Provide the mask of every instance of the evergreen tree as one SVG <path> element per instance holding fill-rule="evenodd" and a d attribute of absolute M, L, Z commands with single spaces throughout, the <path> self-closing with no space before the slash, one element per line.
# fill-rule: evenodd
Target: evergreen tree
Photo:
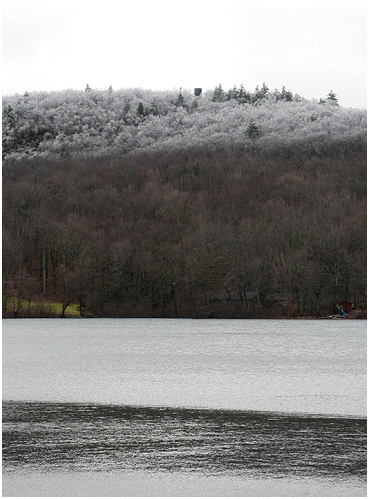
<path fill-rule="evenodd" d="M 269 88 L 267 86 L 265 82 L 264 81 L 261 89 L 261 91 L 263 98 L 265 98 L 269 92 Z"/>
<path fill-rule="evenodd" d="M 214 93 L 213 91 L 212 101 L 215 102 L 221 102 L 225 100 L 225 97 L 223 89 L 221 84 L 219 84 L 219 86 L 215 88 Z"/>
<path fill-rule="evenodd" d="M 247 95 L 247 93 L 243 85 L 244 84 L 241 84 L 238 92 L 238 97 L 241 101 L 241 99 L 246 99 Z"/>
<path fill-rule="evenodd" d="M 285 86 L 282 86 L 281 98 L 283 101 L 292 102 L 293 98 L 293 95 L 291 91 L 290 90 L 286 90 Z"/>
<path fill-rule="evenodd" d="M 142 102 L 139 102 L 137 109 L 137 113 L 138 115 L 143 117 L 145 113 L 144 111 L 144 107 Z"/>
<path fill-rule="evenodd" d="M 131 104 L 129 99 L 125 104 L 124 107 L 124 112 L 127 113 L 128 113 L 131 107 Z"/>
<path fill-rule="evenodd" d="M 332 91 L 334 90 L 330 90 L 330 91 L 327 96 L 327 100 L 335 104 L 336 105 L 338 105 L 338 100 L 336 94 Z"/>
<path fill-rule="evenodd" d="M 185 105 L 184 104 L 184 99 L 182 94 L 181 92 L 182 88 L 181 86 L 180 90 L 177 100 L 175 104 L 177 107 Z"/>
<path fill-rule="evenodd" d="M 159 114 L 156 102 L 154 100 L 151 104 L 150 109 L 150 114 L 151 114 L 155 116 L 157 116 Z"/>
<path fill-rule="evenodd" d="M 255 89 L 253 94 L 252 95 L 252 103 L 255 103 L 262 98 L 262 94 L 261 93 L 258 84 L 257 87 Z"/>
<path fill-rule="evenodd" d="M 244 86 L 241 84 L 238 95 L 239 97 L 239 102 L 242 103 L 246 103 L 244 102 L 251 104 L 252 102 L 252 97 L 250 92 L 245 90 Z"/>
<path fill-rule="evenodd" d="M 252 102 L 255 103 L 264 99 L 268 95 L 269 89 L 265 83 L 266 82 L 264 82 L 261 89 L 259 89 L 259 86 L 256 87 L 254 93 L 252 97 Z"/>
<path fill-rule="evenodd" d="M 10 128 L 14 128 L 15 124 L 15 119 L 13 109 L 9 104 L 8 106 L 4 111 L 4 123 L 6 123 Z"/>
<path fill-rule="evenodd" d="M 251 139 L 256 137 L 260 135 L 260 130 L 257 124 L 256 124 L 255 120 L 251 119 L 248 126 L 246 130 L 246 135 Z"/>
<path fill-rule="evenodd" d="M 235 84 L 232 90 L 231 88 L 227 93 L 226 98 L 226 100 L 238 99 L 239 95 L 238 89 L 237 88 Z"/>

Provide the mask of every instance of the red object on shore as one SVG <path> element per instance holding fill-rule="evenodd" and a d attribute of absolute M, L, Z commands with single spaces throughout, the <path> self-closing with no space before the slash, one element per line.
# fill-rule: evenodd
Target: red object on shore
<path fill-rule="evenodd" d="M 353 303 L 347 300 L 346 300 L 342 302 L 341 306 L 345 313 L 350 313 L 352 311 L 352 307 Z"/>

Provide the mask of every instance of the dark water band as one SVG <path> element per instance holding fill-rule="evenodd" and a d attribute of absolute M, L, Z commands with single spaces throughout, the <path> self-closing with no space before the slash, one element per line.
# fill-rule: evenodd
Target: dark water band
<path fill-rule="evenodd" d="M 273 476 L 322 476 L 366 478 L 366 418 L 236 411 L 178 408 L 116 406 L 70 403 L 24 402 L 3 402 L 3 470 L 24 468 L 37 470 L 122 471 L 136 470 L 155 471 L 180 471 L 216 474 L 232 473 L 236 474 L 251 473 Z"/>

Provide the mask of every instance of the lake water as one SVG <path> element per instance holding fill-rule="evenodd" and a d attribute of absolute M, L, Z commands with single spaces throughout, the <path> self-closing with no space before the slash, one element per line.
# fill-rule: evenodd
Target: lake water
<path fill-rule="evenodd" d="M 366 496 L 366 321 L 227 320 L 127 319 L 3 319 L 3 496 L 360 496 Z"/>

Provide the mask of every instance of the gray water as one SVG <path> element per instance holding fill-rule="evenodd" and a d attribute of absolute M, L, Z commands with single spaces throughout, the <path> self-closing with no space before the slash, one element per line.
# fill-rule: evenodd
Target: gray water
<path fill-rule="evenodd" d="M 366 496 L 366 321 L 209 320 L 93 319 L 77 320 L 3 320 L 3 495 L 8 496 L 329 496 Z"/>

